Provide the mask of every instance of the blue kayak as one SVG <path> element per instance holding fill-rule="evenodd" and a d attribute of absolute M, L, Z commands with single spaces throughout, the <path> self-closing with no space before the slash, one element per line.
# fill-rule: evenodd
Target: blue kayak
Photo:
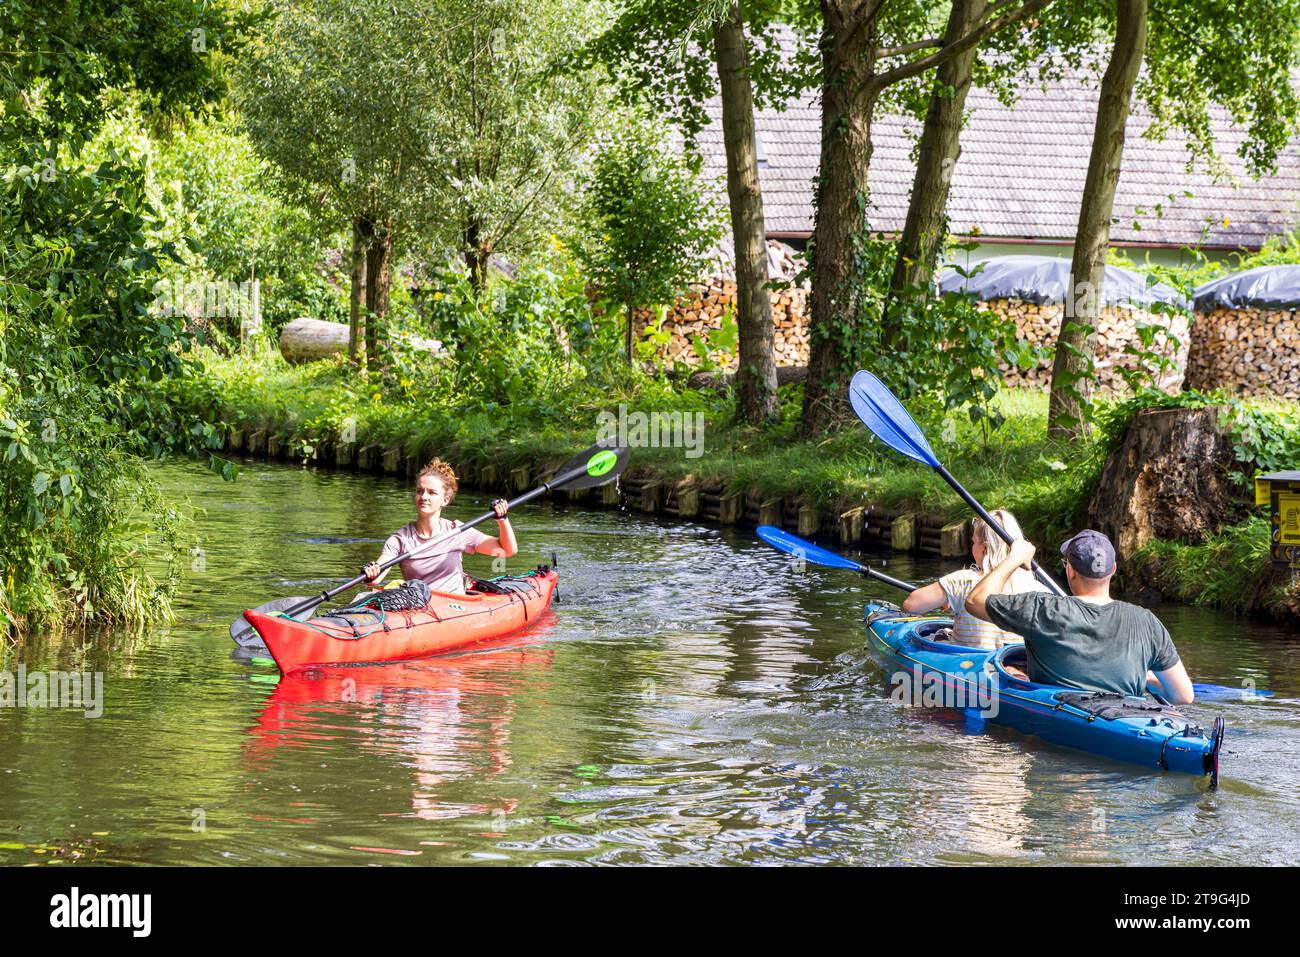
<path fill-rule="evenodd" d="M 1224 721 L 1218 717 L 1210 734 L 1175 708 L 1147 699 L 1033 683 L 1008 671 L 1008 666 L 1024 669 L 1024 645 L 1012 645 L 993 651 L 965 647 L 945 641 L 952 618 L 910 616 L 887 604 L 869 603 L 866 607 L 866 623 L 871 649 L 896 670 L 891 676 L 895 699 L 915 705 L 951 708 L 969 717 L 1004 725 L 1051 743 L 1150 768 L 1211 776 L 1211 784 L 1217 784 L 1219 756 L 1224 736 Z"/>

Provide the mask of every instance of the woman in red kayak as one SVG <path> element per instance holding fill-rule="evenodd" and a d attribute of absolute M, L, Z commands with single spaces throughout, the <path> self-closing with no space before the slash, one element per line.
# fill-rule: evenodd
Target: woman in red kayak
<path fill-rule="evenodd" d="M 507 515 L 508 502 L 500 498 L 491 503 L 498 521 L 498 537 L 490 537 L 472 527 L 399 564 L 406 581 L 423 580 L 432 591 L 455 594 L 465 594 L 465 577 L 462 567 L 462 554 L 480 554 L 495 558 L 507 558 L 517 553 L 516 539 Z M 414 498 L 418 518 L 387 538 L 379 559 L 365 566 L 366 581 L 373 584 L 383 579 L 387 572 L 379 567 L 383 562 L 420 547 L 433 539 L 457 528 L 460 523 L 440 517 L 442 509 L 451 503 L 458 488 L 455 473 L 447 463 L 436 457 L 418 473 Z"/>

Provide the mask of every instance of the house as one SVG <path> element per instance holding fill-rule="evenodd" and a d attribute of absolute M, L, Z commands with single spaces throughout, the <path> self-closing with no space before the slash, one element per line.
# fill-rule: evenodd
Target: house
<path fill-rule="evenodd" d="M 948 210 L 951 233 L 979 243 L 962 261 L 976 262 L 992 256 L 1019 253 L 1070 257 L 1093 132 L 1100 77 L 1076 72 L 1060 82 L 1027 85 L 1014 105 L 1003 105 L 990 90 L 973 87 L 966 98 L 967 124 L 961 136 L 962 153 L 954 172 Z M 1175 134 L 1160 142 L 1144 138 L 1151 117 L 1137 104 L 1129 123 L 1111 241 L 1136 261 L 1173 265 L 1191 260 L 1188 248 L 1198 248 L 1212 260 L 1259 248 L 1269 237 L 1295 229 L 1300 201 L 1300 144 L 1294 141 L 1282 152 L 1276 173 L 1254 181 L 1235 152 L 1246 135 L 1222 110 L 1214 116 L 1215 141 L 1230 175 L 1216 179 L 1202 167 L 1189 171 L 1185 139 Z M 813 180 L 818 168 L 821 116 L 816 90 L 786 103 L 783 109 L 762 109 L 755 116 L 767 237 L 803 249 L 814 227 Z M 913 149 L 921 124 L 912 118 L 878 113 L 874 121 L 869 226 L 892 237 L 903 228 L 914 172 Z M 699 136 L 706 178 L 718 180 L 725 201 L 725 161 L 718 100 L 708 105 L 712 122 Z M 722 259 L 731 259 L 729 239 Z"/>

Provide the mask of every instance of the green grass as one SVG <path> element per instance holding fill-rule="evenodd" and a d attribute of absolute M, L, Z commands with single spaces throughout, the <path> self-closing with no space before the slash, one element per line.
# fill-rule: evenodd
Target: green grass
<path fill-rule="evenodd" d="M 1139 573 L 1167 595 L 1190 604 L 1215 606 L 1239 612 L 1262 610 L 1279 617 L 1300 615 L 1300 582 L 1272 573 L 1269 554 L 1270 534 L 1269 522 L 1257 515 L 1242 524 L 1226 528 L 1201 543 L 1192 545 L 1174 542 L 1151 541 L 1134 555 L 1132 563 Z"/>
<path fill-rule="evenodd" d="M 232 358 L 202 353 L 203 375 L 179 400 L 209 403 L 222 420 L 235 425 L 286 433 L 307 460 L 321 439 L 337 434 L 351 418 L 359 440 L 422 455 L 441 454 L 478 463 L 494 461 L 503 467 L 562 456 L 593 441 L 601 408 L 615 413 L 621 401 L 632 411 L 704 413 L 704 454 L 690 459 L 681 448 L 635 448 L 633 464 L 673 481 L 690 475 L 751 489 L 764 497 L 797 496 L 818 507 L 841 509 L 864 503 L 955 518 L 967 516 L 966 506 L 933 471 L 899 456 L 857 425 L 818 441 L 803 440 L 799 430 L 800 386 L 783 388 L 784 422 L 766 430 L 734 426 L 729 402 L 647 379 L 575 404 L 563 418 L 542 421 L 513 414 L 509 408 L 488 409 L 413 400 L 395 401 L 363 387 L 340 361 L 289 366 L 276 354 Z M 1045 439 L 1047 396 L 1041 392 L 1006 390 L 994 400 L 1006 423 L 987 434 L 963 413 L 918 415 L 938 456 L 989 507 L 1011 507 L 1034 528 L 1051 534 L 1072 524 L 1081 497 L 1096 474 L 1096 449 L 1090 445 L 1062 445 Z"/>

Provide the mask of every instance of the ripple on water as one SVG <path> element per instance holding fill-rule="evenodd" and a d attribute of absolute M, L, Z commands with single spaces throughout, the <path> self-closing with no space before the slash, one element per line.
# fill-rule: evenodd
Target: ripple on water
<path fill-rule="evenodd" d="M 1196 720 L 1228 719 L 1222 786 L 1106 762 L 1044 745 L 996 727 L 976 733 L 956 716 L 905 709 L 890 702 L 884 671 L 864 649 L 860 607 L 871 592 L 856 578 L 814 568 L 795 575 L 787 559 L 755 543 L 749 530 L 671 524 L 625 513 L 530 504 L 513 513 L 523 551 L 518 570 L 559 553 L 562 602 L 531 631 L 500 645 L 431 661 L 279 681 L 273 668 L 232 658 L 227 625 L 248 605 L 346 580 L 410 514 L 407 489 L 401 480 L 251 464 L 231 486 L 188 463 L 158 469 L 166 488 L 208 507 L 196 520 L 205 561 L 186 575 L 178 625 L 139 637 L 104 634 L 81 640 L 35 639 L 21 654 L 27 667 L 80 667 L 104 672 L 104 718 L 55 709 L 0 709 L 0 864 L 51 860 L 165 864 L 644 864 L 1293 863 L 1300 844 L 1300 645 L 1270 627 L 1194 609 L 1158 608 L 1198 680 L 1269 688 L 1275 698 L 1194 705 Z M 889 572 L 920 580 L 944 568 L 937 563 L 898 560 Z M 455 516 L 482 511 L 485 499 L 462 492 Z M 489 575 L 488 560 L 470 556 L 468 570 Z"/>

